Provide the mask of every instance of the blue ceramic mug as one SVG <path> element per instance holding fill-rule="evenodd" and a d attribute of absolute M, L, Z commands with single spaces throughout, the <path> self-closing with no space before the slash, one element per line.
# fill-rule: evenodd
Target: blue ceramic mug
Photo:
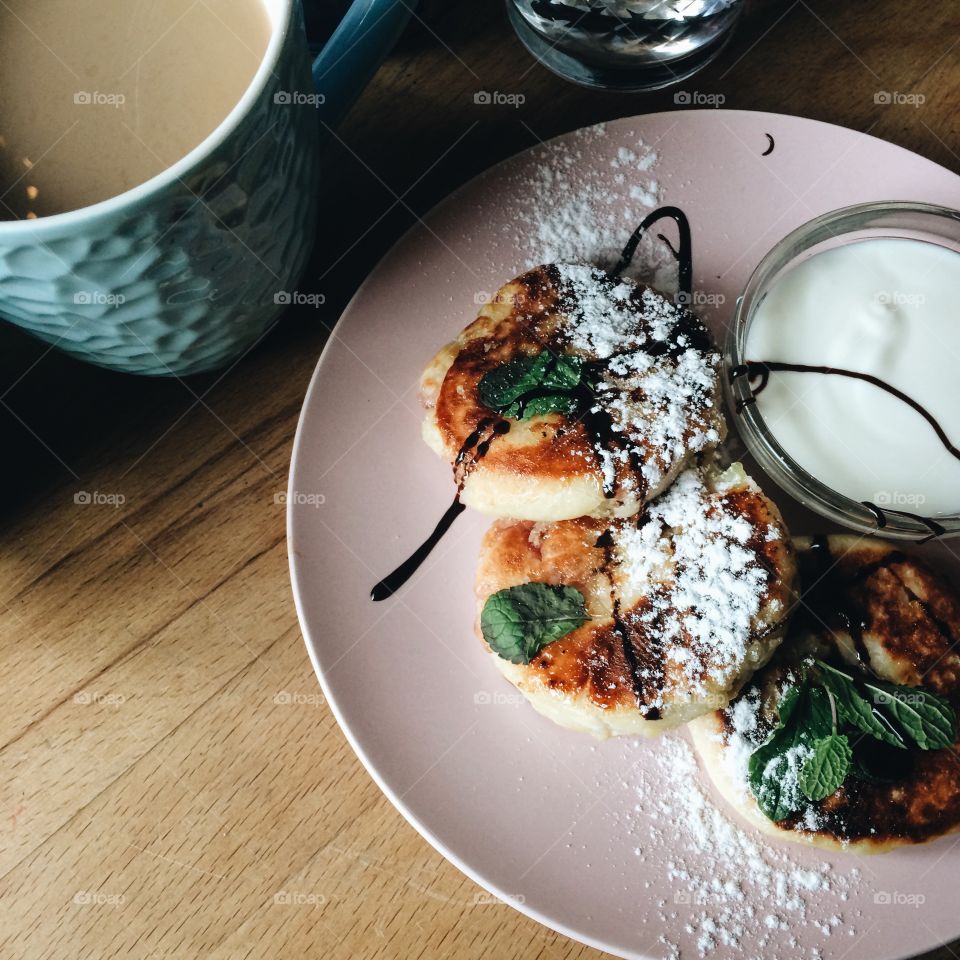
<path fill-rule="evenodd" d="M 263 61 L 240 101 L 210 136 L 173 166 L 132 190 L 84 208 L 39 219 L 0 222 L 0 316 L 59 348 L 92 363 L 130 373 L 180 376 L 216 368 L 243 354 L 267 332 L 295 290 L 315 236 L 321 134 L 346 112 L 398 35 L 410 14 L 410 0 L 356 0 L 311 67 L 299 0 L 264 0 L 273 28 Z"/>

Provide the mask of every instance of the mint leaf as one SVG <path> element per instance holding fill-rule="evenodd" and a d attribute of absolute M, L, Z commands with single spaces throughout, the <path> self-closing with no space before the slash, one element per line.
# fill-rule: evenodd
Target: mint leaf
<path fill-rule="evenodd" d="M 832 715 L 826 691 L 802 683 L 786 688 L 778 705 L 779 723 L 766 742 L 753 752 L 748 761 L 748 781 L 761 811 L 771 820 L 780 821 L 799 811 L 804 804 L 798 774 L 815 741 L 830 734 L 832 730 Z"/>
<path fill-rule="evenodd" d="M 558 412 L 569 415 L 577 411 L 580 401 L 573 393 L 584 381 L 584 363 L 579 357 L 556 354 L 546 350 L 535 356 L 518 356 L 494 368 L 483 377 L 478 385 L 478 397 L 485 406 L 504 416 L 524 420 L 535 416 Z"/>
<path fill-rule="evenodd" d="M 537 395 L 526 401 L 522 408 L 519 403 L 513 404 L 505 411 L 505 415 L 524 420 L 537 416 L 553 413 L 572 414 L 577 411 L 577 402 L 571 395 L 562 394 L 551 394 Z"/>
<path fill-rule="evenodd" d="M 786 688 L 782 694 L 777 709 L 779 722 L 778 723 L 778 729 L 788 725 L 796 707 L 806 689 L 806 683 L 792 685 Z"/>
<path fill-rule="evenodd" d="M 747 777 L 760 809 L 772 820 L 781 820 L 800 810 L 807 801 L 818 802 L 833 794 L 849 776 L 876 783 L 895 782 L 909 775 L 914 755 L 906 747 L 914 745 L 925 750 L 953 746 L 957 737 L 957 715 L 948 701 L 924 689 L 893 684 L 844 671 L 817 659 L 814 671 L 783 691 L 778 706 L 779 721 L 766 742 L 750 754 Z M 869 735 L 850 741 L 853 730 Z"/>
<path fill-rule="evenodd" d="M 833 714 L 827 692 L 822 687 L 812 687 L 809 691 L 805 714 L 802 718 L 803 728 L 800 735 L 808 744 L 834 733 Z"/>
<path fill-rule="evenodd" d="M 517 357 L 492 369 L 483 377 L 478 385 L 478 395 L 482 403 L 494 411 L 501 412 L 519 398 L 523 393 L 536 387 L 539 381 L 538 373 L 533 367 L 546 355 L 542 353 L 538 357 L 526 356 Z"/>
<path fill-rule="evenodd" d="M 799 790 L 796 768 L 805 757 L 809 749 L 796 734 L 796 730 L 785 728 L 774 732 L 770 739 L 751 754 L 748 763 L 748 778 L 752 792 L 762 812 L 771 820 L 778 821 L 785 819 L 802 807 L 802 797 Z"/>
<path fill-rule="evenodd" d="M 580 357 L 565 355 L 552 355 L 553 363 L 546 368 L 540 385 L 545 388 L 555 388 L 561 390 L 572 390 L 580 383 L 583 369 L 583 362 Z"/>
<path fill-rule="evenodd" d="M 560 638 L 576 629 L 589 619 L 583 595 L 572 587 L 530 582 L 501 590 L 487 598 L 481 613 L 481 633 L 493 651 L 503 658 L 515 663 L 529 663 L 543 646 Z"/>
<path fill-rule="evenodd" d="M 955 711 L 947 700 L 923 688 L 892 684 L 881 681 L 869 680 L 864 682 L 865 687 L 874 695 L 875 702 L 887 710 L 919 748 L 923 750 L 942 749 L 953 745 L 957 737 L 957 719 Z"/>
<path fill-rule="evenodd" d="M 835 695 L 846 722 L 890 745 L 905 747 L 908 736 L 918 748 L 925 750 L 946 748 L 953 745 L 957 737 L 957 716 L 951 704 L 943 698 L 923 688 L 900 685 L 865 677 L 857 679 L 821 661 L 817 661 L 822 681 Z M 858 686 L 871 696 L 872 702 L 859 691 Z"/>
<path fill-rule="evenodd" d="M 847 737 L 842 734 L 831 733 L 827 736 L 816 740 L 811 745 L 811 751 L 800 769 L 798 781 L 801 792 L 811 801 L 819 801 L 835 793 L 841 786 L 849 771 L 852 757 L 852 752 Z"/>
<path fill-rule="evenodd" d="M 848 724 L 865 733 L 894 747 L 905 748 L 906 744 L 898 732 L 873 706 L 858 690 L 852 677 L 821 661 L 817 661 L 817 665 L 820 670 L 820 680 L 835 697 L 840 717 Z"/>

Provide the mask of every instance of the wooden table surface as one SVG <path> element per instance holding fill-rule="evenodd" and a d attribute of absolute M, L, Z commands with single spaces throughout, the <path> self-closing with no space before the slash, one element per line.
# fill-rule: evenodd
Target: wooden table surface
<path fill-rule="evenodd" d="M 301 639 L 289 588 L 282 504 L 293 437 L 304 390 L 329 329 L 371 265 L 410 223 L 456 186 L 497 160 L 553 135 L 599 120 L 673 108 L 673 94 L 611 95 L 569 86 L 532 61 L 510 31 L 501 2 L 445 3 L 427 3 L 346 121 L 327 158 L 319 242 L 303 289 L 325 294 L 324 307 L 295 309 L 258 348 L 226 371 L 185 381 L 149 381 L 112 374 L 79 364 L 5 326 L 0 329 L 0 435 L 6 455 L 0 481 L 0 704 L 0 912 L 0 958 L 85 957 L 576 958 L 601 956 L 489 900 L 428 846 L 386 801 L 353 754 L 323 701 Z M 800 114 L 876 134 L 957 170 L 960 11 L 938 0 L 877 0 L 869 4 L 803 0 L 755 6 L 722 58 L 686 87 L 725 95 L 725 106 Z M 474 105 L 478 89 L 524 94 L 521 108 Z M 923 94 L 922 106 L 875 104 L 878 90 Z"/>

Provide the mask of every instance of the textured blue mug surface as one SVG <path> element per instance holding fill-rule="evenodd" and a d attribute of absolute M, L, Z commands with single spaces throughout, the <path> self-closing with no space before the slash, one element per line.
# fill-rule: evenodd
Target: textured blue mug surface
<path fill-rule="evenodd" d="M 111 199 L 78 210 L 39 219 L 0 222 L 0 315 L 40 338 L 87 361 L 125 372 L 153 375 L 184 375 L 216 368 L 241 355 L 268 331 L 295 291 L 316 231 L 320 135 L 349 107 L 400 30 L 410 9 L 399 0 L 356 0 L 311 69 L 298 1 L 266 0 L 274 27 L 265 57 L 244 96 L 215 131 L 183 159 L 149 181 Z"/>

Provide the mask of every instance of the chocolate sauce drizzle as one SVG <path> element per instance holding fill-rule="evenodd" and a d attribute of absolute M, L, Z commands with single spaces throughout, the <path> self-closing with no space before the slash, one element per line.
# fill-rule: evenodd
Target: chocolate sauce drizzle
<path fill-rule="evenodd" d="M 465 440 L 454 461 L 454 475 L 457 482 L 457 493 L 452 503 L 445 512 L 428 538 L 404 562 L 372 588 L 370 596 L 373 601 L 378 602 L 387 599 L 409 580 L 465 508 L 459 499 L 465 481 L 470 472 L 486 454 L 494 437 L 507 433 L 510 428 L 509 422 L 499 418 L 487 418 L 480 421 L 475 429 Z"/>
<path fill-rule="evenodd" d="M 631 635 L 631 628 L 622 615 L 620 597 L 616 589 L 612 570 L 615 560 L 613 555 L 614 545 L 612 531 L 608 528 L 597 539 L 596 546 L 602 549 L 604 557 L 601 570 L 611 583 L 611 591 L 613 630 L 619 638 L 625 659 L 629 669 L 632 689 L 635 700 L 645 719 L 654 720 L 659 719 L 661 713 L 657 707 L 648 707 L 645 702 L 646 685 L 635 650 Z"/>
<path fill-rule="evenodd" d="M 408 559 L 372 588 L 370 596 L 373 601 L 382 601 L 393 595 L 415 572 L 461 513 L 466 509 L 460 501 L 459 492 L 443 515 L 432 533 Z"/>
<path fill-rule="evenodd" d="M 665 218 L 671 219 L 676 223 L 679 234 L 679 249 L 675 250 L 664 237 L 660 235 L 678 261 L 678 288 L 681 294 L 685 294 L 688 299 L 692 297 L 692 277 L 693 273 L 691 233 L 688 219 L 681 209 L 673 206 L 665 206 L 650 213 L 638 226 L 626 244 L 619 260 L 609 274 L 614 279 L 620 276 L 629 265 L 644 234 L 653 224 Z"/>
<path fill-rule="evenodd" d="M 612 498 L 616 492 L 616 469 L 610 470 L 610 477 L 605 470 L 600 451 L 607 451 L 612 455 L 619 448 L 618 437 L 614 427 L 614 422 L 609 412 L 597 404 L 594 397 L 585 386 L 581 384 L 577 392 L 583 391 L 587 394 L 580 403 L 581 411 L 578 418 L 591 437 L 591 444 L 602 478 L 602 491 L 606 499 Z M 632 448 L 627 448 L 627 454 L 629 459 L 631 471 L 642 488 L 647 485 L 639 469 L 642 465 L 638 452 Z M 641 489 L 641 495 L 645 493 L 645 489 Z"/>
<path fill-rule="evenodd" d="M 629 266 L 643 237 L 652 225 L 663 219 L 671 219 L 676 223 L 679 234 L 679 249 L 675 249 L 663 234 L 657 234 L 678 261 L 678 273 L 679 303 L 689 303 L 692 298 L 692 245 L 689 221 L 681 209 L 671 206 L 666 206 L 649 213 L 637 227 L 625 246 L 617 263 L 608 273 L 611 280 L 616 280 Z M 579 418 L 590 435 L 603 476 L 602 487 L 605 498 L 610 499 L 616 494 L 616 478 L 607 478 L 600 457 L 600 450 L 612 452 L 619 448 L 618 434 L 609 413 L 596 405 L 595 396 L 582 382 L 576 392 L 580 413 Z M 691 345 L 700 350 L 710 349 L 709 337 L 694 315 L 687 311 L 678 322 L 678 332 L 685 335 L 688 342 L 682 349 L 674 338 L 673 342 L 663 341 L 643 346 L 648 356 L 657 357 L 670 353 L 674 357 Z M 584 364 L 587 372 L 597 378 L 615 359 L 630 355 L 636 351 L 626 351 L 604 359 Z M 627 452 L 631 472 L 639 484 L 643 482 L 641 470 L 642 461 L 636 449 L 628 448 Z"/>
<path fill-rule="evenodd" d="M 740 365 L 729 372 L 731 382 L 742 376 L 746 376 L 751 385 L 752 396 L 738 403 L 737 411 L 741 412 L 744 406 L 756 402 L 756 396 L 768 385 L 770 373 L 778 371 L 835 375 L 864 381 L 885 391 L 909 406 L 923 417 L 932 428 L 943 445 L 954 458 L 960 460 L 960 449 L 953 445 L 943 428 L 931 413 L 919 403 L 902 391 L 883 380 L 870 374 L 831 366 L 810 365 L 773 361 L 753 361 Z M 759 378 L 760 382 L 755 388 L 752 381 Z"/>
<path fill-rule="evenodd" d="M 692 347 L 698 351 L 705 352 L 712 349 L 712 343 L 706 329 L 696 315 L 690 311 L 684 311 L 678 318 L 674 326 L 675 335 L 672 339 L 644 343 L 640 348 L 622 351 L 603 359 L 586 361 L 583 368 L 592 377 L 596 377 L 604 371 L 616 360 L 634 355 L 639 350 L 653 358 L 668 356 L 676 362 L 684 352 Z"/>
<path fill-rule="evenodd" d="M 510 422 L 501 418 L 484 418 L 479 421 L 477 426 L 464 442 L 454 461 L 454 474 L 458 489 L 458 496 L 462 490 L 467 477 L 476 465 L 487 453 L 494 437 L 509 432 Z"/>
<path fill-rule="evenodd" d="M 870 501 L 860 501 L 860 503 L 872 513 L 880 530 L 887 526 L 888 518 L 888 513 L 908 518 L 925 525 L 931 532 L 928 536 L 921 540 L 917 541 L 921 545 L 946 534 L 946 528 L 933 519 L 909 512 L 888 507 L 882 508 Z"/>
<path fill-rule="evenodd" d="M 730 370 L 729 377 L 731 383 L 740 378 L 746 378 L 751 392 L 750 396 L 737 401 L 736 411 L 739 415 L 746 406 L 756 403 L 757 396 L 767 386 L 772 372 L 812 373 L 845 377 L 866 382 L 888 393 L 907 405 L 921 416 L 933 430 L 943 446 L 955 459 L 960 460 L 960 449 L 953 444 L 940 423 L 924 406 L 902 391 L 882 379 L 868 373 L 830 366 L 812 365 L 773 361 L 749 361 Z M 880 507 L 870 501 L 860 501 L 874 516 L 879 528 L 886 527 L 889 513 L 912 519 L 925 525 L 932 532 L 922 543 L 944 534 L 946 528 L 932 519 L 904 511 Z"/>
<path fill-rule="evenodd" d="M 605 498 L 610 499 L 616 494 L 617 476 L 607 476 L 601 456 L 603 450 L 613 455 L 621 449 L 622 432 L 616 430 L 614 422 L 609 412 L 599 405 L 589 381 L 597 381 L 615 360 L 634 355 L 637 350 L 626 350 L 601 359 L 584 362 L 583 368 L 585 376 L 571 393 L 575 406 L 574 419 L 582 423 L 591 438 L 591 444 L 602 479 L 602 490 Z M 668 356 L 676 362 L 682 353 L 692 347 L 701 352 L 711 349 L 709 334 L 692 311 L 683 311 L 675 325 L 675 335 L 672 339 L 643 344 L 641 349 L 645 355 L 654 358 Z M 631 473 L 638 485 L 640 497 L 645 497 L 647 485 L 642 473 L 643 462 L 638 451 L 629 445 L 626 450 Z M 556 394 L 556 389 L 538 390 L 525 394 L 518 402 L 520 418 L 527 403 L 536 397 Z"/>
<path fill-rule="evenodd" d="M 381 601 L 393 595 L 415 572 L 464 509 L 460 496 L 466 478 L 487 453 L 494 438 L 509 431 L 509 421 L 499 418 L 489 418 L 480 421 L 474 431 L 466 438 L 454 461 L 454 476 L 457 483 L 457 495 L 429 537 L 408 559 L 372 588 L 370 596 L 373 601 Z M 608 274 L 613 281 L 628 267 L 645 232 L 653 224 L 664 218 L 674 219 L 679 231 L 679 251 L 667 244 L 678 260 L 679 288 L 681 295 L 680 302 L 688 302 L 692 296 L 692 249 L 689 222 L 680 208 L 667 206 L 654 211 L 645 218 L 630 237 L 617 264 Z M 595 448 L 612 451 L 618 442 L 610 414 L 597 406 L 588 384 L 581 383 L 573 392 L 579 418 L 590 435 Z M 690 342 L 702 350 L 708 345 L 708 338 L 690 313 L 681 319 Z M 656 357 L 676 348 L 674 344 L 653 344 L 644 351 Z M 518 418 L 522 416 L 526 404 L 542 394 L 535 389 L 520 400 Z M 631 469 L 641 479 L 639 455 L 632 449 L 629 453 Z M 615 481 L 609 482 L 604 474 L 603 491 L 605 497 L 610 498 L 615 494 Z M 603 365 L 609 364 L 615 357 L 604 360 Z M 632 648 L 627 661 L 632 662 Z"/>
<path fill-rule="evenodd" d="M 828 626 L 837 625 L 846 631 L 852 638 L 858 659 L 863 667 L 869 670 L 869 655 L 863 640 L 863 634 L 869 627 L 869 613 L 849 594 L 849 587 L 854 585 L 855 581 L 845 581 L 838 574 L 835 561 L 826 536 L 818 536 L 812 541 L 809 554 L 800 556 L 801 583 L 803 588 L 801 610 L 811 621 L 814 631 L 820 634 L 824 623 Z M 866 580 L 874 571 L 865 567 L 858 571 L 856 580 Z M 892 553 L 883 559 L 894 563 Z"/>

